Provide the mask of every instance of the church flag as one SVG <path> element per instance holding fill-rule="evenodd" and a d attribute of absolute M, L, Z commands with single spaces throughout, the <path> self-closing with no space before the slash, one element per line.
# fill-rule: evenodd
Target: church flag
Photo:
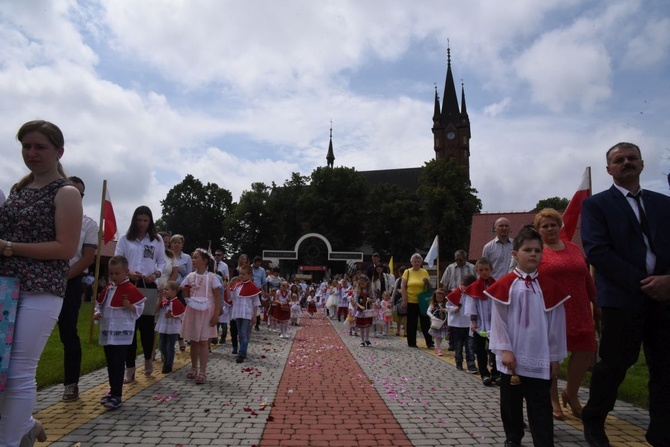
<path fill-rule="evenodd" d="M 428 265 L 428 266 L 432 268 L 434 266 L 435 262 L 438 257 L 438 244 L 439 244 L 438 240 L 438 236 L 436 235 L 434 240 L 426 256 L 425 261 Z"/>
<path fill-rule="evenodd" d="M 563 222 L 563 226 L 560 231 L 560 238 L 565 241 L 571 241 L 575 232 L 581 212 L 582 204 L 585 199 L 591 195 L 591 176 L 590 167 L 587 167 L 584 172 L 579 186 L 568 205 L 562 216 Z"/>

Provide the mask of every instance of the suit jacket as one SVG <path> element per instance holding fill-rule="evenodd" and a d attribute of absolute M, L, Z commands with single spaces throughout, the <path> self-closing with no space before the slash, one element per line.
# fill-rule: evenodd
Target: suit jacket
<path fill-rule="evenodd" d="M 648 276 L 645 261 L 647 248 L 643 238 L 641 226 L 627 200 L 619 190 L 613 185 L 610 189 L 594 195 L 583 202 L 581 220 L 581 237 L 588 262 L 594 266 L 598 306 L 625 309 L 640 309 L 648 298 L 640 289 L 640 281 Z M 656 254 L 656 263 L 653 275 L 670 274 L 670 197 L 652 191 L 644 190 L 643 198 L 646 215 Z"/>

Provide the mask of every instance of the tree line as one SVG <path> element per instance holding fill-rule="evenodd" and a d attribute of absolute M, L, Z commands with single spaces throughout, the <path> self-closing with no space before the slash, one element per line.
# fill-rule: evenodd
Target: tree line
<path fill-rule="evenodd" d="M 357 251 L 363 246 L 369 246 L 386 258 L 393 256 L 398 260 L 408 260 L 412 253 L 426 250 L 436 234 L 440 236 L 441 259 L 452 259 L 447 254 L 468 246 L 472 215 L 480 211 L 481 203 L 464 169 L 452 160 L 431 160 L 423 165 L 418 191 L 408 191 L 392 184 L 370 184 L 352 167 L 317 167 L 308 177 L 294 171 L 282 186 L 254 181 L 235 203 L 230 192 L 214 183 L 205 184 L 190 174 L 170 190 L 162 202 L 162 218 L 156 223 L 159 228 L 184 235 L 189 249 L 201 247 L 223 248 L 229 258 L 237 253 L 261 254 L 263 249 L 292 249 L 299 236 L 313 231 L 325 236 L 336 251 Z"/>

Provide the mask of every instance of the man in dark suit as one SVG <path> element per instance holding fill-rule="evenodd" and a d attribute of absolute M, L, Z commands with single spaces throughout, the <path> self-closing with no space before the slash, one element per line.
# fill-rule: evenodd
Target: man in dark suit
<path fill-rule="evenodd" d="M 591 447 L 610 446 L 604 427 L 606 416 L 614 407 L 619 387 L 626 375 L 628 368 L 637 362 L 642 344 L 649 369 L 649 405 L 650 422 L 646 435 L 647 440 L 653 447 L 670 447 L 670 196 L 640 189 L 639 178 L 644 166 L 639 147 L 630 143 L 619 143 L 607 151 L 607 172 L 612 176 L 614 184 L 610 189 L 586 199 L 582 207 L 581 235 L 584 248 L 590 264 L 594 265 L 598 304 L 602 309 L 602 338 L 600 348 L 600 361 L 595 365 L 591 380 L 589 400 L 582 413 L 585 439 Z"/>

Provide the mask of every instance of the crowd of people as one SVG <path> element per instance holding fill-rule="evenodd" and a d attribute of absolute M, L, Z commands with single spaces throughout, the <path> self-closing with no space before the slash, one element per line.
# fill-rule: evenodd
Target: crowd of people
<path fill-rule="evenodd" d="M 145 376 L 154 374 L 156 332 L 163 374 L 171 374 L 177 348 L 190 353 L 191 366 L 185 377 L 199 385 L 207 382 L 207 366 L 212 344 L 231 343 L 236 363 L 244 363 L 249 353 L 250 334 L 264 325 L 282 338 L 291 338 L 291 329 L 320 311 L 345 326 L 351 335 L 360 337 L 360 347 L 371 347 L 370 337 L 404 333 L 408 347 L 416 348 L 419 329 L 428 348 L 443 356 L 443 342 L 454 352 L 457 369 L 479 375 L 484 386 L 500 386 L 500 413 L 508 447 L 519 446 L 524 435 L 523 400 L 527 403 L 529 427 L 535 446 L 553 446 L 553 419 L 564 419 L 564 408 L 583 420 L 585 441 L 592 447 L 609 446 L 604 423 L 616 400 L 617 390 L 643 346 L 649 367 L 650 422 L 646 437 L 652 446 L 670 446 L 670 387 L 664 376 L 670 368 L 668 325 L 670 319 L 670 238 L 661 230 L 670 224 L 670 198 L 641 188 L 638 180 L 644 166 L 639 147 L 621 142 L 606 152 L 607 170 L 614 180 L 613 187 L 584 201 L 581 233 L 586 258 L 578 246 L 560 238 L 561 214 L 549 208 L 538 213 L 532 225 L 520 229 L 512 239 L 509 221 L 502 217 L 494 223 L 495 238 L 485 245 L 481 258 L 470 264 L 465 250 L 458 250 L 435 288 L 419 254 L 412 255 L 409 266 L 392 273 L 375 252 L 368 268 L 315 283 L 282 278 L 279 268 L 266 270 L 260 258 L 240 254 L 233 272 L 223 260 L 223 251 L 197 248 L 186 254 L 183 235 L 157 232 L 150 208 L 138 206 L 109 263 L 107 283 L 95 300 L 95 317 L 107 364 L 109 390 L 99 403 L 111 411 L 122 405 L 123 384 L 135 381 L 138 332 L 143 352 Z M 54 327 L 58 322 L 65 359 L 63 402 L 77 401 L 82 347 L 76 330 L 83 281 L 97 248 L 96 223 L 81 213 L 85 186 L 79 177 L 67 177 L 60 162 L 64 152 L 64 137 L 56 125 L 42 120 L 24 123 L 17 135 L 29 174 L 14 185 L 7 197 L 0 190 L 0 278 L 18 278 L 20 286 L 10 362 L 0 400 L 0 445 L 28 445 L 47 439 L 43 425 L 31 416 L 36 397 L 35 373 L 40 355 Z M 593 368 L 589 400 L 583 409 L 576 394 L 588 368 Z M 559 394 L 556 380 L 560 362 L 568 357 L 566 388 Z M 602 323 L 599 360 L 595 363 L 596 331 Z M 595 266 L 595 283 L 587 262 Z"/>

